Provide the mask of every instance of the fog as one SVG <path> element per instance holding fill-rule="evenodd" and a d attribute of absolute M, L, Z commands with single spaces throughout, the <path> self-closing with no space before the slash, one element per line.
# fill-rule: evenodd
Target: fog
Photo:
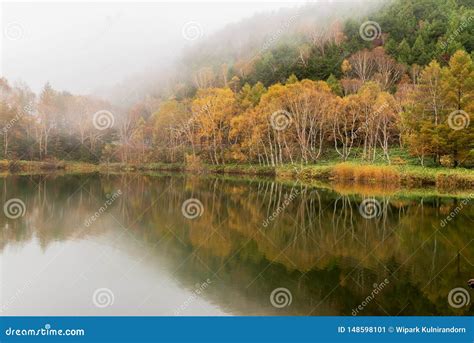
<path fill-rule="evenodd" d="M 132 76 L 141 73 L 148 75 L 159 73 L 167 68 L 181 53 L 183 48 L 197 44 L 227 24 L 235 22 L 259 12 L 268 12 L 284 7 L 295 7 L 299 2 L 239 2 L 221 2 L 203 3 L 199 2 L 119 3 L 101 2 L 79 3 L 66 2 L 2 3 L 2 24 L 3 30 L 1 50 L 2 60 L 2 75 L 13 82 L 24 81 L 37 93 L 48 80 L 56 88 L 79 94 L 99 93 Z M 190 36 L 186 37 L 185 29 Z"/>

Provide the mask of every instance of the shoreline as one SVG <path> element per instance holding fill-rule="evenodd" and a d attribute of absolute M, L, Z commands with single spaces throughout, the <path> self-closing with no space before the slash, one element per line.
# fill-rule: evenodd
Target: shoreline
<path fill-rule="evenodd" d="M 261 176 L 272 177 L 280 181 L 300 181 L 306 183 L 322 182 L 335 186 L 358 186 L 363 188 L 412 189 L 434 188 L 440 190 L 454 192 L 474 190 L 474 170 L 459 168 L 433 168 L 417 166 L 376 164 L 366 164 L 354 162 L 327 162 L 315 165 L 286 165 L 275 167 L 267 167 L 255 165 L 204 165 L 200 168 L 189 169 L 182 163 L 153 163 L 141 165 L 113 163 L 109 164 L 95 164 L 63 161 L 59 162 L 19 161 L 12 162 L 6 161 L 0 161 L 0 173 L 6 175 L 29 175 L 56 172 L 63 172 L 68 174 L 87 173 L 142 172 L 182 172 L 192 174 L 215 174 Z"/>

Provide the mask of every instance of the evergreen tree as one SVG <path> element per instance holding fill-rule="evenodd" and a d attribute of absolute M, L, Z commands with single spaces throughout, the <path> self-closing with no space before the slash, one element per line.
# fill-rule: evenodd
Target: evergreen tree
<path fill-rule="evenodd" d="M 398 56 L 398 61 L 405 64 L 410 65 L 411 63 L 411 50 L 409 45 L 405 38 L 403 39 L 399 45 L 397 50 Z"/>
<path fill-rule="evenodd" d="M 331 74 L 328 78 L 327 80 L 327 84 L 329 85 L 331 89 L 336 95 L 341 96 L 343 95 L 342 87 L 339 81 L 334 75 L 335 74 Z"/>
<path fill-rule="evenodd" d="M 298 82 L 298 79 L 295 74 L 291 74 L 288 78 L 285 84 L 292 84 Z"/>
<path fill-rule="evenodd" d="M 474 147 L 474 126 L 472 122 L 474 118 L 472 114 L 474 107 L 473 97 L 474 91 L 474 68 L 472 60 L 466 52 L 461 50 L 456 52 L 450 60 L 448 67 L 443 70 L 443 74 L 441 86 L 443 90 L 444 101 L 446 108 L 447 121 L 446 134 L 446 143 L 455 166 L 459 165 L 469 157 Z"/>
<path fill-rule="evenodd" d="M 429 59 L 427 55 L 425 45 L 422 36 L 418 36 L 412 48 L 411 53 L 411 62 L 420 65 L 426 65 L 429 61 Z"/>

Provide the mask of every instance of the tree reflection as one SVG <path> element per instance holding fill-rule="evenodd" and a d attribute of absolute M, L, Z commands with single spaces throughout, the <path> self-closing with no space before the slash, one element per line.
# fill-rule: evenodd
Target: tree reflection
<path fill-rule="evenodd" d="M 386 278 L 391 282 L 359 315 L 442 315 L 472 315 L 473 306 L 456 309 L 449 307 L 446 298 L 451 288 L 463 286 L 473 273 L 474 252 L 470 244 L 474 206 L 470 204 L 442 229 L 439 222 L 459 204 L 457 199 L 432 197 L 399 197 L 381 192 L 376 198 L 380 205 L 380 214 L 368 220 L 359 213 L 359 205 L 366 196 L 295 184 L 288 185 L 270 180 L 237 180 L 221 177 L 192 177 L 180 175 L 158 175 L 120 174 L 122 175 L 11 176 L 0 179 L 3 202 L 13 197 L 22 199 L 27 206 L 26 216 L 14 220 L 1 216 L 1 248 L 37 238 L 44 249 L 50 242 L 96 236 L 117 230 L 129 230 L 135 238 L 154 248 L 158 240 L 162 242 L 155 250 L 156 255 L 166 255 L 177 278 L 192 289 L 196 280 L 215 279 L 218 286 L 210 287 L 205 296 L 233 313 L 242 314 L 285 314 L 316 315 L 331 314 L 348 315 L 372 290 L 375 284 Z M 269 295 L 276 287 L 285 287 L 292 291 L 293 303 L 289 308 L 274 309 L 269 302 Z M 203 203 L 204 212 L 197 219 L 186 219 L 181 212 L 181 204 L 188 198 L 196 198 Z M 85 220 L 99 209 L 111 194 L 119 189 L 123 193 L 90 228 L 84 225 Z"/>

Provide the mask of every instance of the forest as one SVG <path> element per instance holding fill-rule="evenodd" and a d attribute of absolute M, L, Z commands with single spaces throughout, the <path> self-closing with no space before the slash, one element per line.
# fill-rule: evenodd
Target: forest
<path fill-rule="evenodd" d="M 474 8 L 471 1 L 413 0 L 395 0 L 359 19 L 334 20 L 325 26 L 298 26 L 298 16 L 283 23 L 278 35 L 268 36 L 262 45 L 231 56 L 198 54 L 199 45 L 182 58 L 182 66 L 187 64 L 185 77 L 175 77 L 160 91 L 149 92 L 130 106 L 119 105 L 92 95 L 77 95 L 56 89 L 48 82 L 37 95 L 24 83 L 12 83 L 4 77 L 0 79 L 0 112 L 1 142 L 0 161 L 77 161 L 91 163 L 138 165 L 160 162 L 199 165 L 251 164 L 274 167 L 289 164 L 316 164 L 323 160 L 346 161 L 357 160 L 366 163 L 404 164 L 411 163 L 423 166 L 474 167 L 474 130 L 472 113 L 474 109 Z"/>

